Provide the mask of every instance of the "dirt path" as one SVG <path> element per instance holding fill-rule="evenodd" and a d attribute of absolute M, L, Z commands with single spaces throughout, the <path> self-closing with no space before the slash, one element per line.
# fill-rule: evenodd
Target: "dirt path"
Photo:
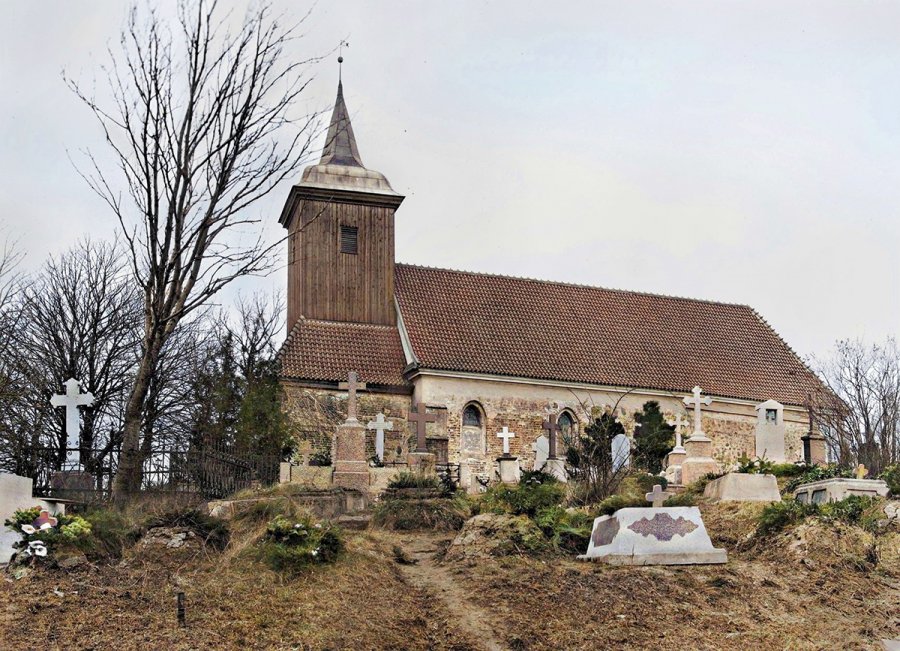
<path fill-rule="evenodd" d="M 476 640 L 479 648 L 485 651 L 503 651 L 509 647 L 496 638 L 498 627 L 491 613 L 486 611 L 473 601 L 470 594 L 456 581 L 452 573 L 444 566 L 438 563 L 436 556 L 446 545 L 452 539 L 452 535 L 430 535 L 420 534 L 400 536 L 399 543 L 404 551 L 415 563 L 401 566 L 409 583 L 425 591 L 443 604 L 449 616 L 449 624 L 458 629 L 467 638 Z"/>

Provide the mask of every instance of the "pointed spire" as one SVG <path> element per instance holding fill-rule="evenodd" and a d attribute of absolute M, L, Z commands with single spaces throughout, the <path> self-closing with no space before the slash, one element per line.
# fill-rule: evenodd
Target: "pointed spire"
<path fill-rule="evenodd" d="M 339 80 L 337 96 L 327 135 L 325 147 L 319 164 L 328 164 L 364 167 L 359 154 L 349 116 L 343 96 L 342 83 Z"/>

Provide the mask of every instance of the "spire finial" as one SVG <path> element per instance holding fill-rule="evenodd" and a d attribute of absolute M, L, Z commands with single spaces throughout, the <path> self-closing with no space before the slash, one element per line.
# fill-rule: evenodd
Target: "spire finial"
<path fill-rule="evenodd" d="M 339 84 L 341 81 L 342 66 L 343 60 L 342 51 L 343 47 L 349 47 L 348 41 L 342 39 L 339 44 L 339 55 L 338 59 L 339 67 Z"/>

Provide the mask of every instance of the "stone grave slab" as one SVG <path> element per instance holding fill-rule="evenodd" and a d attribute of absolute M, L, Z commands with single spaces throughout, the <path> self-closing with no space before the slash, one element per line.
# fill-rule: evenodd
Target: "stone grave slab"
<path fill-rule="evenodd" d="M 595 560 L 614 565 L 670 565 L 721 564 L 727 562 L 727 551 L 713 547 L 697 507 L 648 507 L 644 508 L 623 508 L 613 514 L 596 518 L 586 554 L 577 557 L 581 560 Z"/>
<path fill-rule="evenodd" d="M 709 482 L 704 490 L 704 496 L 716 502 L 732 501 L 741 502 L 781 502 L 781 496 L 775 475 L 766 474 L 729 473 L 721 477 Z"/>
<path fill-rule="evenodd" d="M 872 497 L 887 497 L 890 491 L 886 482 L 882 480 L 842 478 L 832 478 L 800 485 L 794 490 L 794 498 L 803 503 L 822 503 L 842 500 L 852 495 Z"/>

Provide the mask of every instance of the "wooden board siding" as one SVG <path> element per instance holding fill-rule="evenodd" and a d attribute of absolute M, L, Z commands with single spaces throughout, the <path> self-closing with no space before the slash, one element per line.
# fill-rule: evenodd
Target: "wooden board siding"
<path fill-rule="evenodd" d="M 394 300 L 394 208 L 306 199 L 299 204 L 300 219 L 291 219 L 290 228 L 288 270 L 288 321 L 290 327 L 301 315 L 311 319 L 390 325 L 396 324 Z M 341 225 L 358 227 L 358 253 L 354 255 L 340 252 L 340 229 Z"/>

